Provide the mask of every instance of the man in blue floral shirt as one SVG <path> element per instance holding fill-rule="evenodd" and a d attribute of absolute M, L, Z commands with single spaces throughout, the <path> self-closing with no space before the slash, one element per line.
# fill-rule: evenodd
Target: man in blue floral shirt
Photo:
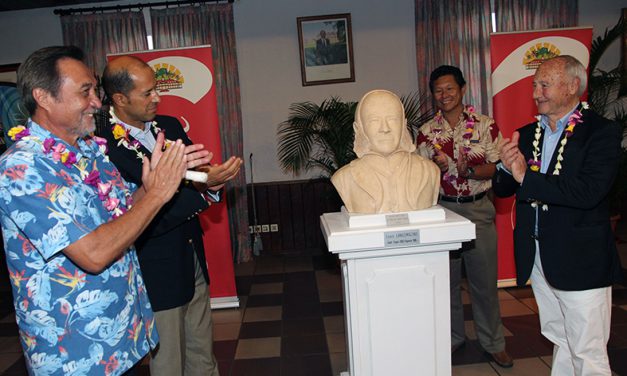
<path fill-rule="evenodd" d="M 0 159 L 0 217 L 18 324 L 29 373 L 37 375 L 120 375 L 132 368 L 158 341 L 151 310 L 132 243 L 155 215 L 177 190 L 187 165 L 189 151 L 179 140 L 143 163 L 143 189 L 135 191 L 135 186 L 125 182 L 105 154 L 106 141 L 88 136 L 94 129 L 94 115 L 101 105 L 96 92 L 96 82 L 91 72 L 82 62 L 82 52 L 74 47 L 49 47 L 34 52 L 22 65 L 18 73 L 18 84 L 23 104 L 31 115 L 26 127 L 17 127 L 8 132 L 16 142 Z M 164 139 L 159 137 L 156 150 L 162 150 Z"/>

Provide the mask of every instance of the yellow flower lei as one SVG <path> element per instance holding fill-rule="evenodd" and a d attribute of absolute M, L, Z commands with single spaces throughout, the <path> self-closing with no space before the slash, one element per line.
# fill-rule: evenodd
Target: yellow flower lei
<path fill-rule="evenodd" d="M 145 154 L 139 150 L 141 143 L 137 140 L 130 140 L 129 135 L 129 131 L 120 123 L 122 123 L 115 114 L 113 107 L 109 109 L 110 118 L 110 122 L 112 126 L 112 132 L 114 139 L 118 141 L 118 146 L 122 145 L 123 146 L 128 149 L 134 151 L 139 159 L 143 159 Z M 157 122 L 153 120 L 151 124 L 157 133 L 163 132 L 157 126 Z M 173 142 L 173 141 L 166 139 L 165 142 L 165 148 L 167 149 Z"/>

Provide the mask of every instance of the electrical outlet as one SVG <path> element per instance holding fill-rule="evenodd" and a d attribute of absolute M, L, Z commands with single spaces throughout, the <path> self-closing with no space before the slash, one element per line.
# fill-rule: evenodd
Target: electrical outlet
<path fill-rule="evenodd" d="M 257 233 L 261 233 L 261 225 L 255 225 L 254 228 L 254 232 Z"/>
<path fill-rule="evenodd" d="M 252 234 L 254 233 L 254 229 L 253 226 L 249 226 L 249 233 Z"/>
<path fill-rule="evenodd" d="M 263 225 L 261 225 L 261 231 L 264 233 L 266 233 L 270 231 L 269 225 L 265 224 Z"/>
<path fill-rule="evenodd" d="M 278 232 L 278 224 L 271 224 L 270 227 L 270 231 L 273 232 Z"/>

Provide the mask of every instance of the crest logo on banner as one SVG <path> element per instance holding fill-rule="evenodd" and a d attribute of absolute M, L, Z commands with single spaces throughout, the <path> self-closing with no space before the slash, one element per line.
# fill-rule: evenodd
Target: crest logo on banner
<path fill-rule="evenodd" d="M 146 62 L 154 68 L 157 82 L 157 89 L 161 96 L 175 96 L 186 100 L 195 105 L 210 91 L 213 85 L 213 75 L 210 69 L 200 61 L 191 57 L 169 55 L 171 56 L 162 56 Z M 185 81 L 185 77 L 194 77 L 195 79 Z"/>
<path fill-rule="evenodd" d="M 156 88 L 160 93 L 175 89 L 181 89 L 185 80 L 181 72 L 176 66 L 164 63 L 152 65 L 155 72 Z"/>
<path fill-rule="evenodd" d="M 524 55 L 523 63 L 528 70 L 536 70 L 542 62 L 549 59 L 560 55 L 560 51 L 554 44 L 545 42 L 546 43 L 539 43 L 533 46 L 526 51 Z"/>

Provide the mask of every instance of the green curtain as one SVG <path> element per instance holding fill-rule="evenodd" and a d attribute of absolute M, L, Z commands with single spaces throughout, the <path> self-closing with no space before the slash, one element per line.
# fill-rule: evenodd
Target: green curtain
<path fill-rule="evenodd" d="M 156 49 L 212 45 L 215 80 L 223 159 L 233 155 L 243 156 L 242 120 L 240 98 L 240 89 L 237 65 L 236 45 L 232 4 L 220 4 L 185 6 L 162 9 L 151 9 L 151 15 L 154 45 Z M 248 231 L 248 208 L 245 175 L 243 171 L 227 185 L 227 200 L 232 243 L 236 261 L 243 262 L 251 259 L 251 249 Z"/>
<path fill-rule="evenodd" d="M 147 37 L 144 18 L 141 11 L 121 11 L 112 13 L 77 14 L 60 16 L 64 44 L 77 46 L 84 51 L 86 64 L 93 69 L 97 76 L 101 74 L 106 64 L 106 55 L 113 53 L 148 50 Z"/>

